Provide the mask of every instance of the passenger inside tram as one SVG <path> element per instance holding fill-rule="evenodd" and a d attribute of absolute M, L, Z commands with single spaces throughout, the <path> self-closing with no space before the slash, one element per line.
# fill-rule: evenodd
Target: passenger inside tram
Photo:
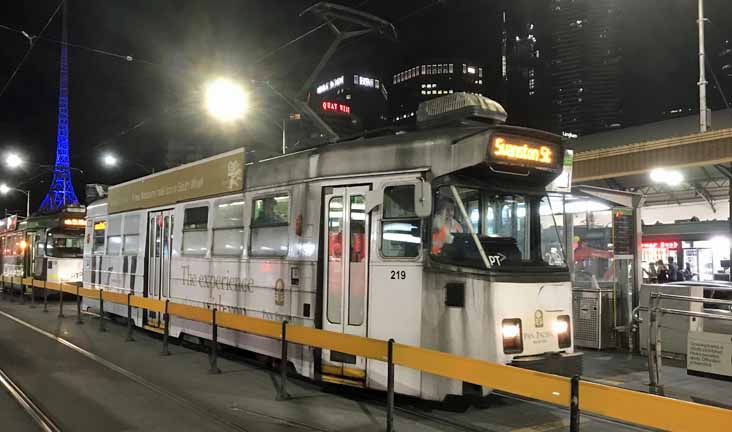
<path fill-rule="evenodd" d="M 274 197 L 269 197 L 262 200 L 262 205 L 261 209 L 256 215 L 254 221 L 254 225 L 272 225 L 277 224 L 286 223 L 286 221 L 275 209 L 277 203 Z"/>

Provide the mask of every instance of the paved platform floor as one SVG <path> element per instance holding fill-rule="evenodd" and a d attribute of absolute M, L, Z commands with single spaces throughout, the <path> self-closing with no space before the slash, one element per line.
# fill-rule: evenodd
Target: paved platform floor
<path fill-rule="evenodd" d="M 172 356 L 160 356 L 161 339 L 153 334 L 137 330 L 134 342 L 125 342 L 126 328 L 121 324 L 107 323 L 108 332 L 99 333 L 98 318 L 84 314 L 84 325 L 77 325 L 74 304 L 67 304 L 65 318 L 57 318 L 57 304 L 52 304 L 50 313 L 15 302 L 0 299 L 0 366 L 15 378 L 60 423 L 75 431 L 100 430 L 107 432 L 141 430 L 151 431 L 222 430 L 271 431 L 288 430 L 338 431 L 384 431 L 385 419 L 384 394 L 337 386 L 328 386 L 302 379 L 291 378 L 287 389 L 293 398 L 287 401 L 275 402 L 278 374 L 264 365 L 235 353 L 219 360 L 220 374 L 209 374 L 208 354 L 184 346 L 170 345 Z M 485 399 L 481 407 L 470 407 L 466 412 L 453 412 L 444 404 L 427 403 L 408 398 L 397 398 L 396 431 L 449 431 L 546 432 L 567 430 L 569 417 L 566 410 L 494 395 Z M 600 431 L 624 431 L 641 429 L 583 415 L 582 430 Z M 112 364 L 105 366 L 63 344 L 9 318 L 3 312 L 73 344 Z M 12 405 L 0 399 L 0 419 L 4 418 Z M 109 368 L 122 368 L 120 372 Z"/>
<path fill-rule="evenodd" d="M 646 357 L 641 355 L 616 352 L 599 352 L 585 349 L 583 378 L 610 385 L 617 386 L 639 391 L 649 392 L 679 399 L 697 402 L 732 409 L 732 382 L 718 379 L 688 375 L 684 363 L 676 360 L 664 359 L 662 370 L 662 389 L 654 389 L 649 386 L 649 377 Z"/>

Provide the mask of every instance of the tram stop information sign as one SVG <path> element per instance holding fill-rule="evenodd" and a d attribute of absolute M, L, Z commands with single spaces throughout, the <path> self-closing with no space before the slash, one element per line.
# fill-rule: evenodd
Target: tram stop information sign
<path fill-rule="evenodd" d="M 732 377 L 732 334 L 723 334 L 691 331 L 688 333 L 687 346 L 687 370 L 691 371 L 728 377 Z"/>

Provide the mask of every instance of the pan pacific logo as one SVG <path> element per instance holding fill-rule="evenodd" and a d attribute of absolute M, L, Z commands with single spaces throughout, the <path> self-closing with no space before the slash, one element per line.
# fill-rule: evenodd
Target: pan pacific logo
<path fill-rule="evenodd" d="M 535 328 L 542 328 L 544 325 L 544 318 L 543 313 L 544 312 L 539 309 L 538 308 L 535 312 L 534 316 L 535 324 Z"/>
<path fill-rule="evenodd" d="M 243 185 L 243 171 L 242 166 L 239 161 L 233 160 L 228 162 L 227 167 L 227 181 L 229 190 L 240 189 Z"/>

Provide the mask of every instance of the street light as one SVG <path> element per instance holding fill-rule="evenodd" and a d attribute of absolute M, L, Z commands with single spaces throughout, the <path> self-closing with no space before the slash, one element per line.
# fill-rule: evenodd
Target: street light
<path fill-rule="evenodd" d="M 11 191 L 15 191 L 20 192 L 26 195 L 26 218 L 30 218 L 30 190 L 24 190 L 16 188 L 10 187 L 5 183 L 1 183 L 0 186 L 0 194 L 5 195 Z"/>
<path fill-rule="evenodd" d="M 662 168 L 655 168 L 650 173 L 650 177 L 653 182 L 658 183 L 662 183 L 666 184 L 670 186 L 677 186 L 681 184 L 684 180 L 684 176 L 680 171 L 674 170 L 669 170 Z"/>
<path fill-rule="evenodd" d="M 117 165 L 118 161 L 117 157 L 111 153 L 107 153 L 102 156 L 102 161 L 105 166 L 109 167 L 113 167 Z"/>
<path fill-rule="evenodd" d="M 230 80 L 224 78 L 220 78 L 206 84 L 205 89 L 205 102 L 206 108 L 211 115 L 221 121 L 226 122 L 232 122 L 241 119 L 247 110 L 249 105 L 247 94 L 242 86 Z"/>
<path fill-rule="evenodd" d="M 101 156 L 101 160 L 104 166 L 108 168 L 113 168 L 123 163 L 130 163 L 135 165 L 141 168 L 150 174 L 155 173 L 155 169 L 149 167 L 135 160 L 129 159 L 121 159 L 112 153 L 105 153 Z"/>
<path fill-rule="evenodd" d="M 23 161 L 19 155 L 15 153 L 9 153 L 6 155 L 5 162 L 6 164 L 9 168 L 14 169 L 19 167 L 22 165 Z"/>

